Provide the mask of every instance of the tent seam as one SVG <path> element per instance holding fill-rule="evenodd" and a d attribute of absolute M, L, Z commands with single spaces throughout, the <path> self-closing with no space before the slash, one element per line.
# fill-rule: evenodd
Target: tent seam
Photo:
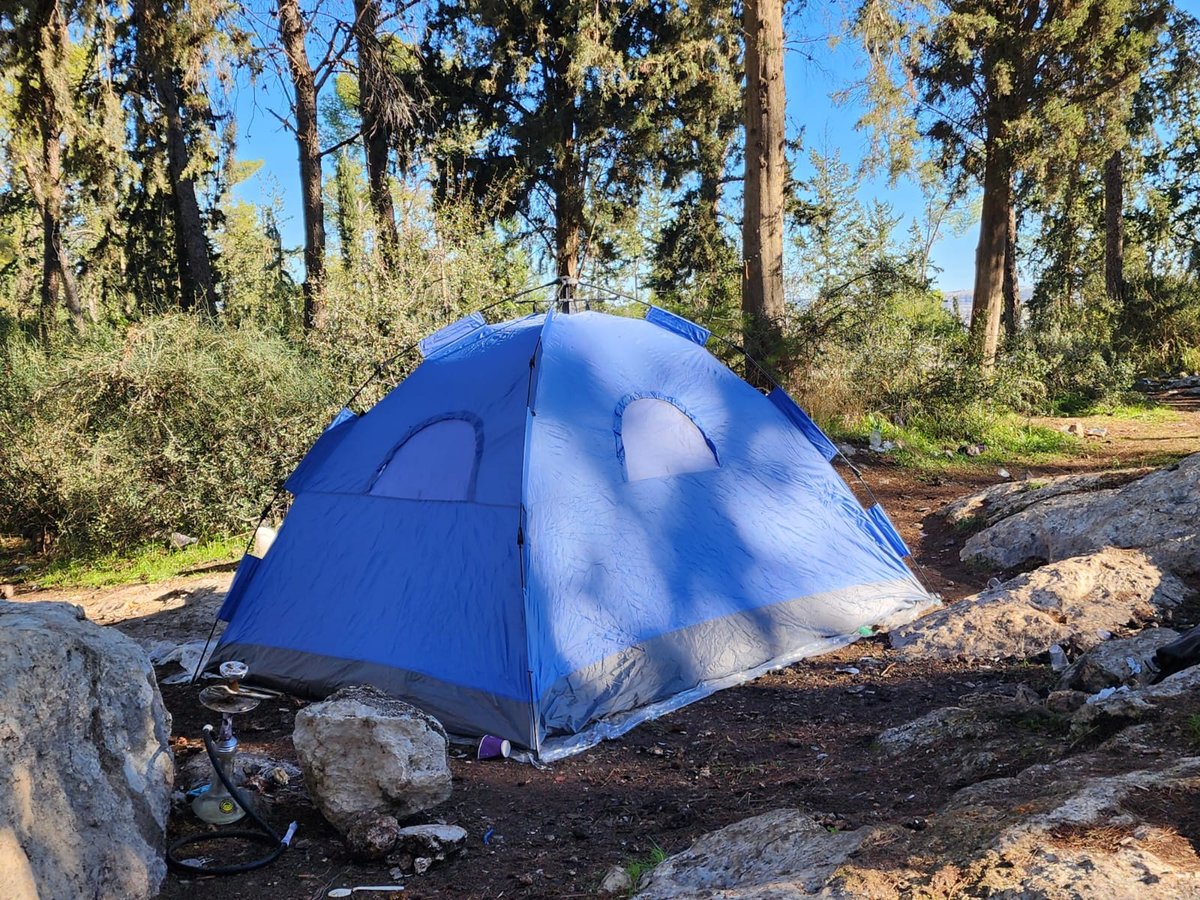
<path fill-rule="evenodd" d="M 530 570 L 526 562 L 532 559 L 530 537 L 528 532 L 527 497 L 532 448 L 533 427 L 536 413 L 534 408 L 543 367 L 546 332 L 555 314 L 552 303 L 547 310 L 540 334 L 530 361 L 530 371 L 526 405 L 526 432 L 524 444 L 519 505 L 519 523 L 518 527 L 523 623 L 523 631 L 525 638 L 533 750 L 535 757 L 540 756 L 541 738 L 540 734 L 538 702 L 535 689 L 533 644 L 530 626 L 529 595 Z"/>

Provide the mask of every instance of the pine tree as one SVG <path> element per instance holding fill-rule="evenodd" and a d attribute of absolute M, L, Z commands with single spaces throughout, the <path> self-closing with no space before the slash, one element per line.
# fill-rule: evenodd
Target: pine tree
<path fill-rule="evenodd" d="M 136 110 L 145 119 L 142 136 L 160 131 L 171 202 L 181 309 L 197 308 L 213 316 L 217 308 L 217 287 L 204 214 L 198 196 L 201 179 L 215 175 L 217 137 L 214 118 L 208 98 L 210 76 L 221 40 L 218 31 L 228 10 L 222 0 L 134 0 L 132 22 L 137 78 L 156 105 L 152 111 Z"/>
<path fill-rule="evenodd" d="M 401 60 L 407 60 L 409 53 L 396 36 L 384 33 L 385 17 L 380 0 L 354 0 L 355 20 L 353 30 L 355 40 L 358 106 L 361 119 L 361 130 L 377 243 L 381 249 L 380 262 L 387 267 L 395 254 L 398 237 L 389 173 L 390 154 L 401 133 L 412 128 L 417 112 L 417 103 L 411 95 Z"/>
<path fill-rule="evenodd" d="M 701 128 L 737 106 L 736 92 L 730 90 L 729 42 L 732 18 L 727 9 L 708 2 L 691 4 L 622 0 L 613 3 L 479 0 L 445 0 L 432 11 L 422 52 L 432 111 L 425 137 L 439 195 L 471 199 L 488 219 L 517 216 L 527 237 L 540 240 L 552 258 L 556 273 L 567 280 L 578 279 L 585 256 L 601 251 L 600 227 L 619 228 L 636 213 L 646 180 L 669 159 L 673 183 L 682 184 L 677 138 L 682 129 L 690 129 L 694 143 Z M 710 156 L 700 162 L 711 175 L 714 167 Z"/>
<path fill-rule="evenodd" d="M 1013 183 L 1020 173 L 1042 182 L 1055 179 L 1064 157 L 1073 158 L 1079 146 L 1104 147 L 1096 133 L 1114 136 L 1128 116 L 1128 106 L 1164 17 L 1160 0 L 1020 0 L 866 0 L 860 5 L 854 27 L 872 62 L 866 93 L 872 109 L 863 122 L 889 138 L 893 170 L 907 165 L 918 128 L 938 144 L 946 171 L 965 170 L 981 182 L 983 194 L 971 327 L 973 350 L 985 370 L 994 364 L 999 342 Z"/>
<path fill-rule="evenodd" d="M 22 159 L 25 178 L 39 211 L 41 222 L 42 263 L 40 285 L 40 325 L 43 335 L 50 334 L 60 299 L 67 309 L 71 323 L 80 330 L 85 321 L 64 236 L 66 182 L 64 172 L 64 158 L 73 121 L 73 101 L 68 73 L 68 57 L 71 45 L 69 26 L 73 11 L 64 0 L 4 0 L 0 7 L 0 23 L 10 35 L 2 49 L 4 67 L 15 73 L 14 82 L 17 109 L 14 123 L 19 133 L 13 136 L 19 143 L 24 136 L 29 142 L 17 152 Z"/>
<path fill-rule="evenodd" d="M 812 299 L 826 295 L 848 279 L 861 263 L 859 256 L 865 224 L 863 210 L 855 195 L 859 185 L 849 165 L 843 161 L 838 150 L 824 155 L 812 149 L 808 157 L 814 172 L 804 185 L 804 210 L 793 240 L 798 252 L 798 268 Z"/>

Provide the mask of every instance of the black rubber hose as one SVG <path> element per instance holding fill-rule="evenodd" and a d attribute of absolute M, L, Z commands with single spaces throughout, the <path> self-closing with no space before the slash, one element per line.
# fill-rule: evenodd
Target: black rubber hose
<path fill-rule="evenodd" d="M 280 837 L 269 824 L 259 817 L 247 800 L 232 783 L 220 764 L 211 735 L 212 725 L 204 727 L 203 737 L 207 752 L 215 772 L 236 803 L 245 811 L 246 815 L 258 830 L 243 829 L 208 832 L 186 836 L 169 845 L 167 852 L 168 866 L 176 871 L 209 876 L 218 876 L 240 874 L 264 867 L 274 862 L 287 850 L 295 830 L 296 822 L 292 823 L 285 837 Z M 232 865 L 211 867 L 179 859 L 177 853 L 182 847 L 197 843 L 234 839 L 257 843 L 274 848 L 268 855 L 256 860 Z"/>

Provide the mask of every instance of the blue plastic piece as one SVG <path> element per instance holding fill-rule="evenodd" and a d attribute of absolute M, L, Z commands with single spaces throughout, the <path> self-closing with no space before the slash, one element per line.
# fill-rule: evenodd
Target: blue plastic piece
<path fill-rule="evenodd" d="M 326 431 L 332 430 L 338 426 L 357 417 L 356 413 L 346 407 L 342 407 L 334 417 L 329 426 L 327 426 Z"/>

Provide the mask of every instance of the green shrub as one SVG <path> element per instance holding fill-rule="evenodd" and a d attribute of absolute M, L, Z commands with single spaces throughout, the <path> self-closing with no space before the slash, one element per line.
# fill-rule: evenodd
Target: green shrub
<path fill-rule="evenodd" d="M 1070 413 L 1097 405 L 1120 402 L 1130 389 L 1138 370 L 1133 358 L 1113 352 L 1108 333 L 1084 326 L 1068 327 L 1056 324 L 1025 333 L 1007 351 L 1004 364 L 1008 369 L 1022 372 L 1041 386 L 1041 394 L 1018 408 L 1033 413 L 1065 412 Z"/>
<path fill-rule="evenodd" d="M 1140 361 L 1139 369 L 1149 375 L 1172 374 L 1181 371 L 1195 372 L 1200 367 L 1200 282 L 1193 276 L 1161 276 L 1145 275 L 1132 280 L 1127 288 L 1126 301 L 1118 319 L 1114 343 L 1118 349 Z"/>
<path fill-rule="evenodd" d="M 168 314 L 118 332 L 95 329 L 85 341 L 64 341 L 45 347 L 10 333 L 0 353 L 0 533 L 16 533 L 78 553 L 127 547 L 175 530 L 201 537 L 248 530 L 273 486 L 284 477 L 332 414 L 340 397 L 320 363 L 260 329 L 213 326 L 189 316 Z"/>

